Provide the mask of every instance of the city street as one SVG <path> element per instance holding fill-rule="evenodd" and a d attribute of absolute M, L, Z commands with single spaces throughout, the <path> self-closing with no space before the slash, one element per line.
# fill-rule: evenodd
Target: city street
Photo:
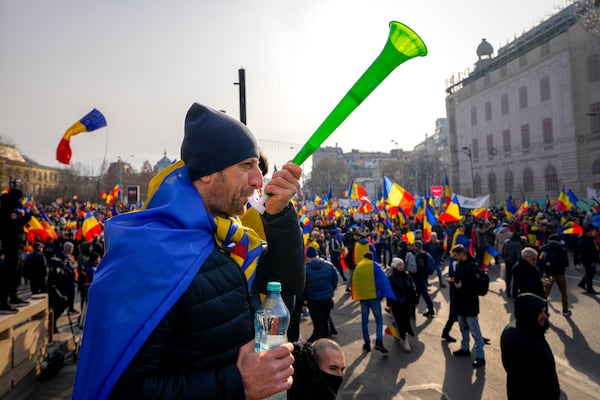
<path fill-rule="evenodd" d="M 459 343 L 448 343 L 439 338 L 448 314 L 448 288 L 438 289 L 437 279 L 430 279 L 430 291 L 437 313 L 436 318 L 428 319 L 417 313 L 415 337 L 411 338 L 412 352 L 406 354 L 391 336 L 384 335 L 384 344 L 390 353 L 384 354 L 374 350 L 367 353 L 362 350 L 359 303 L 351 299 L 341 282 L 336 291 L 336 302 L 332 315 L 339 333 L 333 338 L 342 345 L 346 355 L 346 375 L 338 397 L 343 400 L 356 399 L 382 400 L 397 399 L 506 399 L 505 383 L 506 377 L 500 358 L 499 338 L 503 328 L 509 322 L 512 304 L 504 296 L 504 283 L 499 274 L 499 267 L 492 266 L 489 271 L 491 279 L 490 292 L 481 299 L 480 323 L 484 336 L 492 340 L 486 347 L 486 366 L 474 370 L 470 358 L 454 358 L 450 352 L 459 348 Z M 600 297 L 586 295 L 576 286 L 583 269 L 567 268 L 570 305 L 574 315 L 568 318 L 561 316 L 559 288 L 554 288 L 550 297 L 551 327 L 546 335 L 554 353 L 563 399 L 600 399 L 600 333 L 597 320 Z M 33 380 L 16 389 L 6 398 L 39 400 L 50 399 L 70 399 L 76 365 L 70 357 L 63 368 L 51 380 L 43 382 Z M 61 332 L 60 339 L 72 340 L 67 319 L 63 316 L 59 322 Z M 313 332 L 309 317 L 301 322 L 302 336 L 306 338 Z M 450 335 L 460 340 L 458 325 L 456 323 Z M 391 323 L 391 315 L 384 312 L 384 325 Z M 374 321 L 370 322 L 371 337 L 374 343 Z M 426 306 L 421 302 L 419 311 L 424 312 Z M 600 282 L 596 281 L 596 288 L 600 289 Z"/>

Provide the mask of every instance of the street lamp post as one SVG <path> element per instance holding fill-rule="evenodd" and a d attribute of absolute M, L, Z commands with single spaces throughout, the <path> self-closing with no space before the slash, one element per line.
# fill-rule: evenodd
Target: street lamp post
<path fill-rule="evenodd" d="M 473 171 L 472 148 L 470 144 L 467 148 L 467 146 L 462 147 L 461 150 L 463 153 L 467 155 L 470 161 L 470 165 L 471 181 L 472 196 L 476 195 L 475 194 L 474 189 L 474 178 Z"/>

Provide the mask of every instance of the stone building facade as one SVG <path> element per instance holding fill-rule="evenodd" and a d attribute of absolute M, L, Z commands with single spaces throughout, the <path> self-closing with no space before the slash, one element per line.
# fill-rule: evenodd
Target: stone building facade
<path fill-rule="evenodd" d="M 490 194 L 492 201 L 503 201 L 511 192 L 514 197 L 534 199 L 556 198 L 563 186 L 572 189 L 579 197 L 586 197 L 586 189 L 600 187 L 600 38 L 581 23 L 582 16 L 577 13 L 577 4 L 571 4 L 498 50 L 495 57 L 492 46 L 484 39 L 477 49 L 478 60 L 473 71 L 457 79 L 448 80 L 446 104 L 449 131 L 450 179 L 452 190 L 457 193 L 481 195 Z"/>

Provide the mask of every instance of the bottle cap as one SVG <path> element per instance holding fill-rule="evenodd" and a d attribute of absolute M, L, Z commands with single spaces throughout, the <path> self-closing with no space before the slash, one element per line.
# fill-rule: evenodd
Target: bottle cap
<path fill-rule="evenodd" d="M 281 290 L 281 284 L 282 283 L 273 281 L 274 282 L 268 282 L 267 289 L 267 291 L 275 291 L 280 292 Z"/>

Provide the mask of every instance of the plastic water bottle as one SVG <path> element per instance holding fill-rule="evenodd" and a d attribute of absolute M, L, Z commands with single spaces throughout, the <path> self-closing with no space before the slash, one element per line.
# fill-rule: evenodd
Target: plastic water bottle
<path fill-rule="evenodd" d="M 261 351 L 270 349 L 278 346 L 287 341 L 286 335 L 290 320 L 290 314 L 281 296 L 281 282 L 269 282 L 267 286 L 267 296 L 263 301 L 260 309 L 258 309 L 255 315 L 255 347 L 256 351 Z M 271 400 L 283 400 L 287 399 L 287 393 L 284 391 L 267 398 Z"/>

